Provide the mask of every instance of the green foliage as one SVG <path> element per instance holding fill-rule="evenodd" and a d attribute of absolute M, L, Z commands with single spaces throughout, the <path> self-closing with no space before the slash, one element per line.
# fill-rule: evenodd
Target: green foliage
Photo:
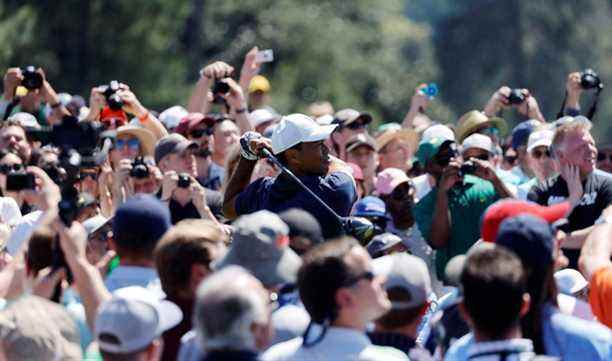
<path fill-rule="evenodd" d="M 401 0 L 318 1 L 264 0 L 255 1 L 221 0 L 164 1 L 159 0 L 103 1 L 64 0 L 60 2 L 31 2 L 12 5 L 12 9 L 3 9 L 0 27 L 12 20 L 14 12 L 28 11 L 31 15 L 34 31 L 22 32 L 28 46 L 13 39 L 7 41 L 12 52 L 0 58 L 0 65 L 35 63 L 44 66 L 57 90 L 87 95 L 90 87 L 116 79 L 127 82 L 146 105 L 160 109 L 176 103 L 184 103 L 201 66 L 218 59 L 225 60 L 239 70 L 245 53 L 253 46 L 274 49 L 276 61 L 263 67 L 263 74 L 271 79 L 273 106 L 282 112 L 303 111 L 308 104 L 316 100 L 330 100 L 338 109 L 349 106 L 375 113 L 377 121 L 401 121 L 408 108 L 414 87 L 421 82 L 435 80 L 437 67 L 434 60 L 429 27 L 409 21 L 402 13 L 404 4 Z M 441 104 L 436 104 L 432 111 L 434 115 L 446 118 L 450 112 Z M 0 39 L 5 34 L 0 28 Z"/>

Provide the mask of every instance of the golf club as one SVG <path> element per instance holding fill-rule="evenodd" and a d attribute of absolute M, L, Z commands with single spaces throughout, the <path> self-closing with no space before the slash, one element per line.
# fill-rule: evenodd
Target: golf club
<path fill-rule="evenodd" d="M 351 235 L 354 237 L 364 246 L 374 235 L 374 225 L 368 220 L 361 217 L 341 217 L 318 196 L 310 189 L 296 176 L 286 167 L 267 149 L 263 148 L 261 152 L 268 159 L 273 163 L 294 182 L 298 185 L 311 196 L 324 208 L 329 212 L 332 216 L 342 227 L 346 233 Z"/>

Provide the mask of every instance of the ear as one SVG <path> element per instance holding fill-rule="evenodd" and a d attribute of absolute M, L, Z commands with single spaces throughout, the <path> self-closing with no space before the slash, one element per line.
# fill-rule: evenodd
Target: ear
<path fill-rule="evenodd" d="M 345 288 L 340 288 L 340 289 L 336 291 L 335 297 L 336 305 L 337 303 L 339 309 L 351 307 L 354 303 L 353 296 L 349 290 Z"/>
<path fill-rule="evenodd" d="M 519 314 L 520 318 L 524 317 L 529 311 L 531 306 L 531 299 L 529 294 L 528 293 L 524 293 L 523 295 L 523 299 L 521 307 Z"/>
<path fill-rule="evenodd" d="M 301 163 L 299 157 L 299 151 L 296 149 L 289 149 L 285 151 L 285 157 L 287 161 L 288 166 L 289 165 L 296 162 Z"/>
<path fill-rule="evenodd" d="M 195 263 L 191 265 L 190 282 L 191 289 L 195 292 L 201 281 L 212 272 L 210 270 L 206 265 Z"/>

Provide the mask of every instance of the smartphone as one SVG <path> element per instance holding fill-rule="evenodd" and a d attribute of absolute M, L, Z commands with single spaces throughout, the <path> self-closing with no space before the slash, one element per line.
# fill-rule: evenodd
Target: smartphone
<path fill-rule="evenodd" d="M 255 60 L 258 63 L 263 63 L 270 62 L 274 61 L 274 57 L 273 50 L 271 49 L 265 49 L 267 50 L 262 50 L 257 52 Z"/>
<path fill-rule="evenodd" d="M 12 191 L 31 190 L 35 189 L 35 178 L 34 174 L 30 173 L 11 173 L 7 175 L 6 184 L 6 191 Z"/>

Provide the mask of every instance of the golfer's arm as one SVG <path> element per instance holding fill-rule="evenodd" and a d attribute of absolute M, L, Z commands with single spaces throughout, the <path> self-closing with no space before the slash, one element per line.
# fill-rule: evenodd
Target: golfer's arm
<path fill-rule="evenodd" d="M 450 218 L 450 212 L 448 208 L 448 193 L 440 189 L 437 194 L 435 208 L 433 216 L 430 234 L 430 244 L 434 249 L 447 247 L 450 236 L 451 221 Z"/>
<path fill-rule="evenodd" d="M 235 205 L 238 195 L 249 185 L 251 176 L 257 162 L 240 157 L 238 164 L 229 181 L 224 194 L 223 207 L 223 214 L 227 219 L 232 220 L 236 218 L 237 216 Z"/>

